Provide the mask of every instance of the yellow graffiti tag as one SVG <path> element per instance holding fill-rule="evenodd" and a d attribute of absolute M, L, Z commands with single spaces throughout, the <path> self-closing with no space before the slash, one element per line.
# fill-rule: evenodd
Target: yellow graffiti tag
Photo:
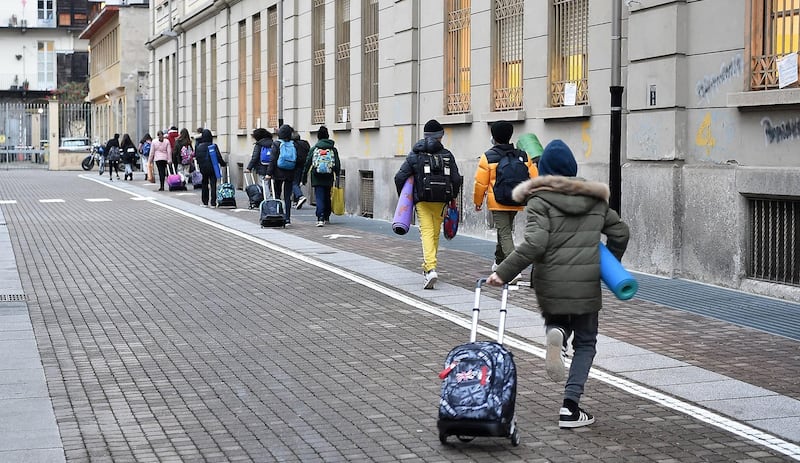
<path fill-rule="evenodd" d="M 404 137 L 404 131 L 403 127 L 398 127 L 397 132 L 398 136 L 397 141 L 397 155 L 401 155 L 405 153 L 404 148 L 405 144 Z"/>
<path fill-rule="evenodd" d="M 716 141 L 711 132 L 712 120 L 711 114 L 709 111 L 704 118 L 696 134 L 696 145 L 698 146 L 705 147 L 706 155 L 710 155 L 712 148 L 716 145 Z"/>
<path fill-rule="evenodd" d="M 581 139 L 585 146 L 585 152 L 584 156 L 588 159 L 591 155 L 592 151 L 592 140 L 588 130 L 590 127 L 590 122 L 586 121 L 582 123 L 581 134 Z"/>

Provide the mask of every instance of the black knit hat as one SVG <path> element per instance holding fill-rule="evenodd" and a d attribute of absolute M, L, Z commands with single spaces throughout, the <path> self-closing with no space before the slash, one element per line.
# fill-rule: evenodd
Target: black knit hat
<path fill-rule="evenodd" d="M 434 119 L 432 119 L 425 123 L 424 130 L 424 138 L 441 138 L 444 134 L 444 130 L 442 126 L 439 122 Z"/>
<path fill-rule="evenodd" d="M 327 128 L 323 125 L 321 126 L 320 126 L 317 132 L 317 138 L 320 140 L 329 138 L 329 133 Z"/>
<path fill-rule="evenodd" d="M 491 133 L 496 143 L 503 144 L 508 144 L 510 140 L 513 133 L 513 125 L 506 121 L 501 120 L 496 122 L 491 125 Z"/>
<path fill-rule="evenodd" d="M 561 139 L 557 139 L 550 142 L 545 148 L 538 162 L 538 169 L 539 175 L 556 175 L 570 177 L 575 177 L 577 174 L 577 164 L 572 152 L 568 146 Z"/>

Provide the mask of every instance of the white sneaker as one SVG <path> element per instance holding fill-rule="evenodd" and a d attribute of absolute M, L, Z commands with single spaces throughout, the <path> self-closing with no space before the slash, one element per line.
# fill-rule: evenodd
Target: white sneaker
<path fill-rule="evenodd" d="M 431 269 L 430 271 L 424 273 L 425 280 L 424 289 L 434 289 L 435 284 L 438 280 L 438 275 L 435 269 Z"/>
<path fill-rule="evenodd" d="M 296 209 L 300 210 L 305 203 L 306 203 L 307 199 L 305 196 L 301 196 L 298 200 L 297 202 Z"/>
<path fill-rule="evenodd" d="M 565 333 L 561 328 L 555 327 L 548 330 L 546 334 L 546 356 L 545 361 L 546 371 L 551 380 L 562 383 L 565 379 L 565 354 L 564 339 Z"/>
<path fill-rule="evenodd" d="M 316 227 L 322 227 L 324 226 L 324 222 L 320 220 L 319 219 L 316 223 Z"/>

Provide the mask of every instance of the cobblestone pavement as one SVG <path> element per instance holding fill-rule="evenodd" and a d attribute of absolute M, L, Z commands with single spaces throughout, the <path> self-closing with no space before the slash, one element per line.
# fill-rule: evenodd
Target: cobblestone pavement
<path fill-rule="evenodd" d="M 451 347 L 466 340 L 466 330 L 344 277 L 258 245 L 241 236 L 69 173 L 13 171 L 0 173 L 0 199 L 16 199 L 16 204 L 2 204 L 67 461 L 453 461 L 608 462 L 789 461 L 789 457 L 733 434 L 595 380 L 589 382 L 583 405 L 598 417 L 595 425 L 570 432 L 556 427 L 562 388 L 546 379 L 540 358 L 520 352 L 516 356 L 520 377 L 517 409 L 522 441 L 518 448 L 501 439 L 480 439 L 468 444 L 440 446 L 435 426 L 441 363 Z M 609 299 L 600 324 L 604 334 L 797 398 L 798 344 L 781 338 L 638 301 L 623 303 Z M 354 240 L 324 238 L 327 233 L 354 233 L 340 224 L 318 229 L 301 214 L 293 214 L 293 226 L 284 232 L 417 271 L 420 252 L 418 243 L 378 234 Z M 470 290 L 475 277 L 484 275 L 490 261 L 454 251 L 441 253 L 440 278 Z M 516 291 L 515 304 L 533 304 L 532 292 Z M 218 211 L 213 213 L 255 219 L 255 212 Z M 41 199 L 64 199 L 55 203 L 40 203 Z"/>

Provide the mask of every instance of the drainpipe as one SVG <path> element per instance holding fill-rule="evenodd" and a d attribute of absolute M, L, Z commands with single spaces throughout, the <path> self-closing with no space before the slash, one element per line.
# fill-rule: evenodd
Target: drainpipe
<path fill-rule="evenodd" d="M 622 0 L 613 0 L 612 13 L 612 43 L 611 84 L 610 89 L 611 97 L 610 120 L 610 143 L 609 176 L 610 197 L 609 204 L 610 208 L 621 214 L 621 132 L 622 98 L 624 88 L 621 84 L 621 40 Z"/>
<path fill-rule="evenodd" d="M 421 125 L 421 90 L 420 86 L 421 82 L 421 0 L 415 0 L 416 18 L 416 45 L 417 51 L 416 68 L 416 110 L 414 114 L 415 119 L 414 122 L 416 130 L 416 139 L 411 140 L 412 145 L 418 140 L 422 138 L 423 134 Z"/>

